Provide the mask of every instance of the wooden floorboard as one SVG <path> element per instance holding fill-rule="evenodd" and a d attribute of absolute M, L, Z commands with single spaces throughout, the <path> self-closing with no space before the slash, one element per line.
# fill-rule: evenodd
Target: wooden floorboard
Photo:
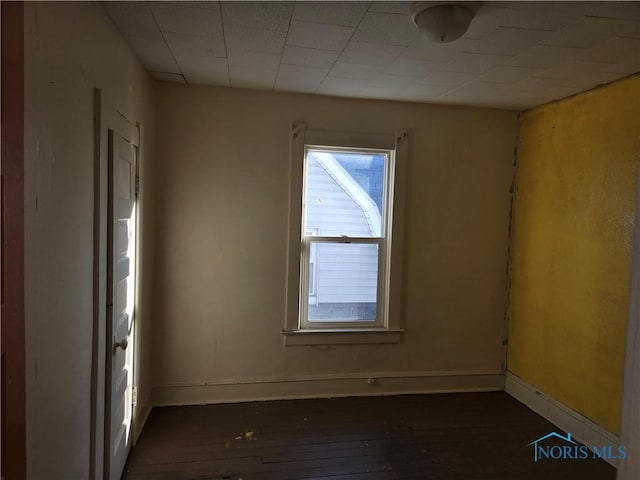
<path fill-rule="evenodd" d="M 299 400 L 196 406 L 153 408 L 137 445 L 131 453 L 124 474 L 125 480 L 196 480 L 426 480 L 615 480 L 615 469 L 601 460 L 541 460 L 534 464 L 532 447 L 527 447 L 528 443 L 557 428 L 503 392 L 472 393 Z"/>

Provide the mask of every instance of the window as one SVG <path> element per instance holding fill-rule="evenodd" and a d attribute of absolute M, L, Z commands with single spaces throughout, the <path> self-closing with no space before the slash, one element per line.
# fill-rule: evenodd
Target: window
<path fill-rule="evenodd" d="M 393 177 L 393 151 L 385 150 L 342 149 L 306 146 L 303 170 L 302 229 L 305 233 L 301 242 L 300 327 L 308 328 L 380 327 L 386 325 L 386 286 L 385 277 L 388 242 L 387 228 L 390 223 L 389 183 Z"/>
<path fill-rule="evenodd" d="M 400 341 L 400 318 L 402 235 L 403 228 L 407 133 L 402 132 L 391 135 L 372 135 L 309 131 L 300 123 L 292 128 L 289 257 L 287 280 L 287 312 L 284 332 L 286 345 L 299 345 L 333 343 L 387 343 Z"/>

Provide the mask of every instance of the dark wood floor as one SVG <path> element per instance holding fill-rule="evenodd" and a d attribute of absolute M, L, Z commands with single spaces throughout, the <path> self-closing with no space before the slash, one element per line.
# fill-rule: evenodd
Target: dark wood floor
<path fill-rule="evenodd" d="M 532 448 L 525 445 L 557 428 L 503 392 L 303 400 L 180 407 L 154 408 L 138 443 L 131 453 L 124 478 L 131 480 L 172 479 L 285 480 L 289 479 L 374 480 L 400 479 L 441 480 L 527 480 L 532 479 L 557 480 L 614 480 L 616 470 L 601 460 L 541 460 L 534 464 Z"/>

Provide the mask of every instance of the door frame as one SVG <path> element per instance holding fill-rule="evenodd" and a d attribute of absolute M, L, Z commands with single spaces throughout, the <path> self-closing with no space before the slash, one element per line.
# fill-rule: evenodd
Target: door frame
<path fill-rule="evenodd" d="M 2 459 L 1 464 L 3 478 L 9 480 L 26 478 L 26 388 L 25 365 L 25 318 L 24 285 L 25 276 L 24 255 L 24 7 L 23 2 L 2 2 L 0 11 L 1 21 L 1 97 L 2 133 L 1 138 L 2 210 L 2 273 L 1 277 L 2 303 L 0 338 L 2 343 L 1 428 Z"/>
<path fill-rule="evenodd" d="M 637 184 L 635 220 L 631 265 L 631 275 L 625 357 L 620 443 L 626 447 L 627 457 L 618 463 L 617 480 L 632 480 L 640 478 L 640 429 L 640 171 Z"/>

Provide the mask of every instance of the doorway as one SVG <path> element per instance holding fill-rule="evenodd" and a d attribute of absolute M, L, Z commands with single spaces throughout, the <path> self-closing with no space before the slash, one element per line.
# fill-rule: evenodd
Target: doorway
<path fill-rule="evenodd" d="M 92 478 L 120 479 L 133 441 L 132 428 L 133 409 L 136 403 L 136 388 L 134 384 L 136 307 L 138 303 L 138 246 L 139 138 L 139 127 L 112 108 L 104 108 L 100 90 L 96 90 L 94 100 L 95 169 L 94 244 L 94 350 L 92 370 L 91 457 L 90 471 Z"/>
<path fill-rule="evenodd" d="M 131 424 L 134 399 L 133 390 L 135 307 L 137 284 L 136 278 L 137 228 L 137 146 L 132 138 L 127 138 L 126 133 L 108 129 L 108 204 L 107 227 L 107 299 L 106 336 L 107 342 L 105 372 L 105 444 L 107 451 L 105 456 L 106 478 L 120 479 L 131 445 Z"/>

